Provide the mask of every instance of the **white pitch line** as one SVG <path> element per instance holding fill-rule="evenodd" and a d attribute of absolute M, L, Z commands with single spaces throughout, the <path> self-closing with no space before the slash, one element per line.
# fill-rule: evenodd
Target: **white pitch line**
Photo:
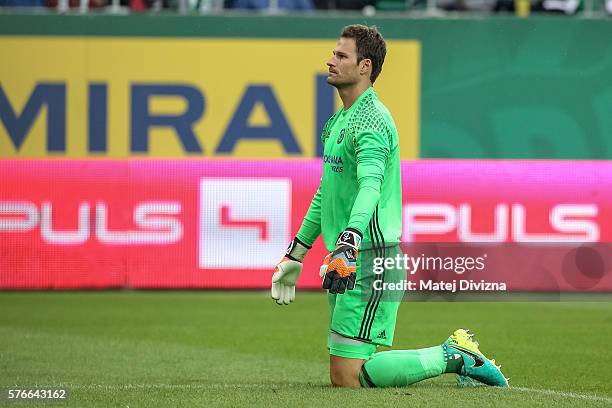
<path fill-rule="evenodd" d="M 523 387 L 517 387 L 511 386 L 507 389 L 512 390 L 525 392 L 536 393 L 546 395 L 563 397 L 579 399 L 612 403 L 612 398 L 608 397 L 600 396 L 593 395 L 559 391 L 544 389 L 535 389 Z"/>

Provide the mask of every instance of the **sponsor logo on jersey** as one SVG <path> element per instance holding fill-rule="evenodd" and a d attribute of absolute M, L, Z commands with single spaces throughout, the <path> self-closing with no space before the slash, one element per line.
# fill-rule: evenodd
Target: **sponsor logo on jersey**
<path fill-rule="evenodd" d="M 342 156 L 330 155 L 324 155 L 323 159 L 324 163 L 333 165 L 331 167 L 332 172 L 341 173 L 343 172 L 343 161 L 341 157 Z"/>
<path fill-rule="evenodd" d="M 331 155 L 324 155 L 324 163 L 333 164 L 343 164 L 343 160 L 342 160 L 341 156 Z"/>

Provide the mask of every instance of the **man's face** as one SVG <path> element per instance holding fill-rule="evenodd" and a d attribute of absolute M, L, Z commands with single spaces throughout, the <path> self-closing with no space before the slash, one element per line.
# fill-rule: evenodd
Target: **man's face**
<path fill-rule="evenodd" d="M 333 56 L 327 61 L 328 71 L 327 83 L 338 88 L 349 86 L 358 83 L 361 77 L 360 73 L 362 66 L 366 60 L 362 60 L 358 65 L 357 60 L 357 52 L 355 40 L 352 38 L 341 37 L 338 41 L 336 46 L 333 50 Z"/>

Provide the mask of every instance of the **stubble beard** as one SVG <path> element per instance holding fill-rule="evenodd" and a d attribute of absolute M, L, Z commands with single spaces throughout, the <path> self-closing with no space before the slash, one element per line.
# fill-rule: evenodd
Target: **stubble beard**
<path fill-rule="evenodd" d="M 348 87 L 349 87 L 354 84 L 350 82 L 344 82 L 335 80 L 328 76 L 327 81 L 328 84 L 336 88 L 337 90 L 342 89 Z"/>

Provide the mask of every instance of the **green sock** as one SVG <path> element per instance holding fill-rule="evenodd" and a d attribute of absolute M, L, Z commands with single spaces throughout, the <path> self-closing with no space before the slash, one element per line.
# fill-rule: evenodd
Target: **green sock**
<path fill-rule="evenodd" d="M 395 350 L 377 353 L 363 365 L 360 377 L 360 381 L 363 387 L 402 387 L 430 378 L 438 376 L 444 373 L 447 367 L 442 346 L 437 346 L 428 348 L 416 350 Z"/>

